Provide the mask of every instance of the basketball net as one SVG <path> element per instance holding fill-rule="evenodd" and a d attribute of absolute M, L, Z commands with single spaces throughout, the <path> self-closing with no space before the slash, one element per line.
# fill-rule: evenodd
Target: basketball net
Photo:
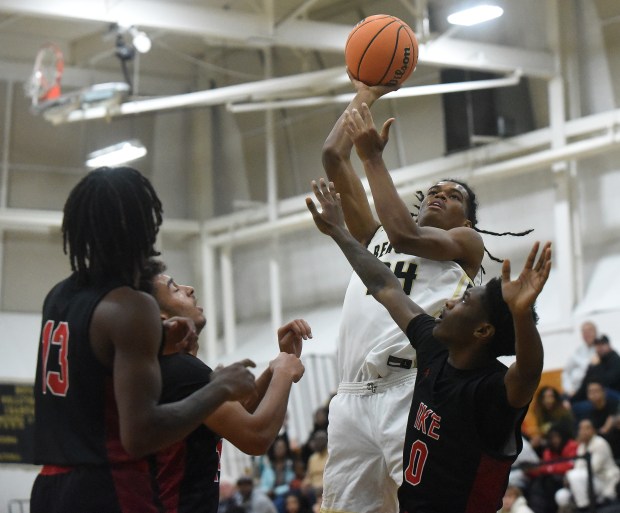
<path fill-rule="evenodd" d="M 47 43 L 38 50 L 32 74 L 29 80 L 25 85 L 26 95 L 32 98 L 32 106 L 34 107 L 41 103 L 47 102 L 59 98 L 61 94 L 61 80 L 64 69 L 64 58 L 61 50 L 55 43 Z"/>

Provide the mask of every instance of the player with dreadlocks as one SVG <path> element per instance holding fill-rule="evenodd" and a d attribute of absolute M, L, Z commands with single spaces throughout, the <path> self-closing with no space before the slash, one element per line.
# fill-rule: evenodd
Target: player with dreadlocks
<path fill-rule="evenodd" d="M 89 173 L 72 190 L 65 205 L 62 228 L 65 252 L 69 252 L 72 274 L 52 288 L 44 302 L 35 383 L 35 463 L 44 465 L 33 486 L 30 508 L 33 513 L 89 512 L 114 513 L 160 511 L 144 457 L 181 439 L 201 424 L 204 418 L 226 401 L 246 398 L 255 391 L 253 375 L 246 368 L 251 362 L 245 361 L 214 372 L 210 383 L 181 401 L 159 406 L 161 380 L 158 355 L 163 340 L 192 345 L 198 337 L 191 319 L 173 318 L 162 325 L 156 300 L 142 289 L 161 268 L 154 246 L 162 218 L 161 203 L 149 181 L 136 170 L 124 167 L 98 169 Z"/>
<path fill-rule="evenodd" d="M 415 219 L 399 195 L 382 158 L 392 120 L 387 120 L 380 135 L 375 129 L 369 108 L 378 98 L 395 89 L 381 86 L 370 87 L 352 78 L 357 93 L 330 133 L 323 148 L 323 166 L 341 196 L 345 222 L 352 236 L 389 267 L 401 281 L 404 292 L 429 314 L 437 317 L 446 300 L 461 296 L 480 271 L 485 249 L 481 236 L 475 229 L 477 204 L 475 193 L 465 184 L 455 180 L 442 180 L 429 188 Z M 339 388 L 330 408 L 328 460 L 325 468 L 322 513 L 376 511 L 398 512 L 397 490 L 402 482 L 402 449 L 417 368 L 415 352 L 409 341 L 382 306 L 372 299 L 360 278 L 353 273 L 344 300 L 338 344 L 339 367 L 342 371 Z M 353 144 L 364 167 L 379 220 L 375 219 L 362 184 L 351 163 L 350 156 Z M 353 468 L 357 470 L 352 476 L 348 471 Z"/>

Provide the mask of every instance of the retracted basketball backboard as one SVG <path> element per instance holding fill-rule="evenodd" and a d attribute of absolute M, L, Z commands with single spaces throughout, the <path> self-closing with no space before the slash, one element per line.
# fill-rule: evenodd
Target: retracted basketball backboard
<path fill-rule="evenodd" d="M 42 115 L 47 120 L 54 124 L 58 124 L 68 121 L 70 116 L 87 119 L 89 110 L 95 109 L 99 112 L 103 110 L 110 113 L 124 101 L 129 95 L 130 85 L 123 82 L 114 82 L 98 84 L 81 89 L 68 92 L 63 94 L 61 90 L 61 81 L 64 69 L 64 58 L 61 50 L 55 43 L 47 43 L 40 48 L 37 54 L 32 74 L 25 86 L 26 95 L 32 99 L 31 112 L 37 115 Z"/>

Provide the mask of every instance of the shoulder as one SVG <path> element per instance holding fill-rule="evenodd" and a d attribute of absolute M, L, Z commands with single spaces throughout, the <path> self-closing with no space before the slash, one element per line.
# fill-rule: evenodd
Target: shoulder
<path fill-rule="evenodd" d="M 93 312 L 92 326 L 95 330 L 105 333 L 112 339 L 127 339 L 133 337 L 135 343 L 153 336 L 159 340 L 162 328 L 159 313 L 159 308 L 155 299 L 150 295 L 127 286 L 121 286 L 110 291 L 101 300 Z"/>
<path fill-rule="evenodd" d="M 430 340 L 434 340 L 432 333 L 436 323 L 436 319 L 425 313 L 416 315 L 409 323 L 406 329 L 406 334 L 411 344 L 417 349 L 422 344 Z"/>
<path fill-rule="evenodd" d="M 208 377 L 212 373 L 212 369 L 197 357 L 190 354 L 182 353 L 174 353 L 176 354 L 162 355 L 159 358 L 160 365 L 162 372 L 171 372 L 193 376 L 203 376 Z"/>
<path fill-rule="evenodd" d="M 446 230 L 450 237 L 463 243 L 483 249 L 484 245 L 482 237 L 475 229 L 468 227 L 461 226 L 453 228 Z"/>
<path fill-rule="evenodd" d="M 162 384 L 161 403 L 172 402 L 183 398 L 207 384 L 210 380 L 212 369 L 199 359 L 193 355 L 181 353 L 159 356 L 159 361 L 162 379 Z"/>

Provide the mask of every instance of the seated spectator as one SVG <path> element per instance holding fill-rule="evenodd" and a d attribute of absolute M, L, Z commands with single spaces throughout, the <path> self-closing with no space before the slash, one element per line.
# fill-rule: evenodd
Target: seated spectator
<path fill-rule="evenodd" d="M 220 511 L 224 511 L 227 513 L 277 513 L 277 509 L 269 497 L 265 493 L 260 490 L 255 488 L 253 480 L 250 476 L 241 476 L 237 481 L 237 490 L 229 500 L 220 505 Z"/>
<path fill-rule="evenodd" d="M 539 463 L 540 458 L 527 439 L 528 438 L 523 437 L 523 448 L 512 465 L 509 475 L 508 482 L 509 486 L 513 486 L 525 491 L 529 487 L 530 479 L 524 470 L 525 469 L 535 466 Z"/>
<path fill-rule="evenodd" d="M 540 465 L 527 472 L 531 480 L 528 492 L 528 504 L 535 513 L 556 513 L 557 507 L 554 497 L 556 492 L 563 486 L 565 473 L 574 467 L 574 461 L 570 459 L 576 456 L 578 443 L 565 430 L 562 426 L 552 426 L 547 433 L 547 441 Z"/>
<path fill-rule="evenodd" d="M 599 382 L 609 393 L 620 399 L 620 356 L 611 346 L 608 337 L 604 335 L 594 341 L 595 354 L 587 368 L 585 375 L 579 388 L 571 400 L 572 403 L 584 400 L 587 394 L 587 387 L 590 382 Z"/>
<path fill-rule="evenodd" d="M 581 385 L 588 366 L 595 353 L 594 342 L 597 337 L 597 327 L 590 321 L 586 321 L 581 326 L 581 332 L 583 341 L 571 355 L 564 366 L 562 373 L 562 388 L 564 393 L 571 400 Z"/>
<path fill-rule="evenodd" d="M 611 422 L 610 417 L 614 416 L 618 411 L 620 402 L 613 396 L 607 394 L 604 389 L 602 384 L 598 382 L 590 382 L 587 387 L 587 399 L 573 405 L 574 414 L 577 422 L 583 419 L 590 419 L 592 422 L 596 431 L 598 432 Z"/>
<path fill-rule="evenodd" d="M 620 462 L 620 409 L 616 414 L 609 416 L 607 422 L 598 432 L 609 442 L 615 460 Z"/>
<path fill-rule="evenodd" d="M 508 485 L 503 498 L 503 505 L 501 509 L 498 513 L 535 513 L 528 505 L 526 498 L 524 497 L 521 489 L 517 487 Z"/>
<path fill-rule="evenodd" d="M 542 386 L 536 397 L 533 410 L 536 423 L 535 431 L 531 435 L 530 443 L 540 455 L 543 451 L 547 433 L 552 425 L 559 427 L 565 431 L 569 437 L 574 438 L 574 429 L 575 421 L 572 411 L 565 406 L 560 392 L 555 388 L 551 386 Z"/>
<path fill-rule="evenodd" d="M 275 440 L 267 453 L 267 459 L 263 458 L 263 464 L 260 476 L 260 489 L 270 497 L 276 506 L 278 512 L 284 513 L 284 499 L 286 495 L 290 490 L 290 484 L 296 476 L 293 470 L 293 455 L 288 444 L 288 438 L 279 436 Z"/>
<path fill-rule="evenodd" d="M 323 430 L 319 430 L 314 433 L 313 442 L 314 451 L 309 459 L 304 484 L 310 487 L 316 496 L 317 491 L 322 490 L 323 486 L 323 475 L 328 455 L 327 448 L 327 431 Z"/>
<path fill-rule="evenodd" d="M 593 486 L 596 503 L 601 504 L 617 499 L 617 488 L 620 481 L 620 470 L 614 461 L 611 449 L 605 439 L 597 435 L 592 423 L 588 418 L 579 422 L 578 435 L 578 445 L 577 456 L 584 456 L 586 452 L 590 454 Z M 574 468 L 566 473 L 566 480 L 569 488 L 563 488 L 556 493 L 556 500 L 559 506 L 566 506 L 571 497 L 578 509 L 590 507 L 590 501 L 588 493 L 588 477 L 587 462 L 583 457 L 576 460 Z"/>

